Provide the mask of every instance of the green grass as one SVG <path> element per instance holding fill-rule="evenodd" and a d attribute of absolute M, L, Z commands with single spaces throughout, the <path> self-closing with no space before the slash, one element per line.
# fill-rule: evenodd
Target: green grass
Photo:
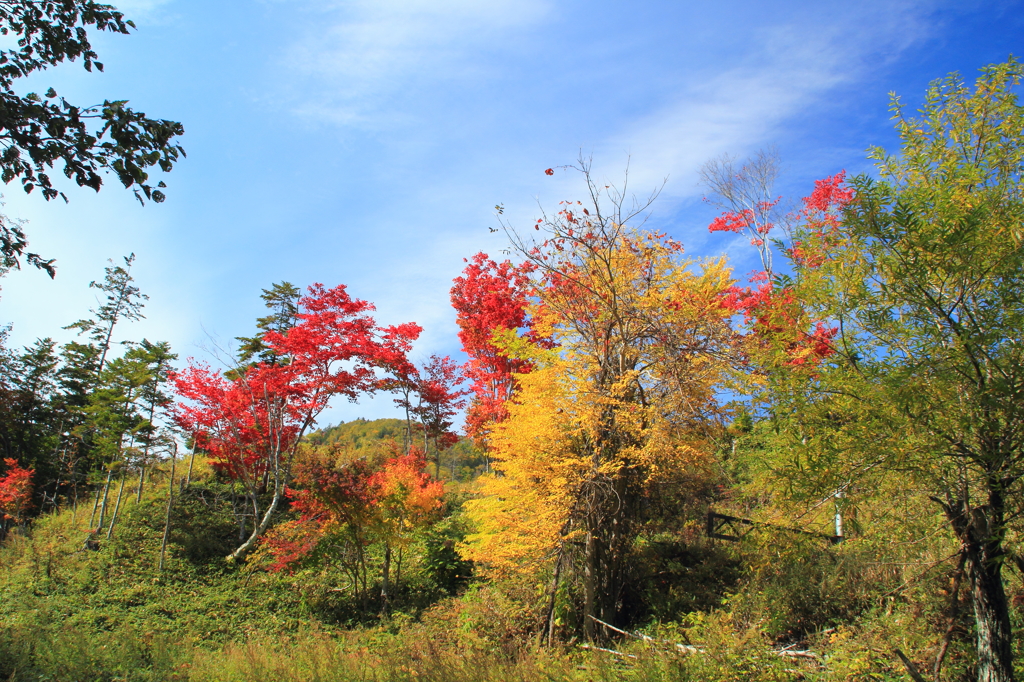
<path fill-rule="evenodd" d="M 763 641 L 728 641 L 728 646 L 708 656 L 686 657 L 634 645 L 627 656 L 573 649 L 541 649 L 524 639 L 500 594 L 492 588 L 472 589 L 465 597 L 443 600 L 417 618 L 402 614 L 372 627 L 346 629 L 324 617 L 301 593 L 302 580 L 227 564 L 218 542 L 230 542 L 228 519 L 215 513 L 193 514 L 192 506 L 206 504 L 198 494 L 179 503 L 165 570 L 157 569 L 162 531 L 162 493 L 156 492 L 139 504 L 129 502 L 111 540 L 102 539 L 99 551 L 83 550 L 87 517 L 66 511 L 38 518 L 29 536 L 12 537 L 0 550 L 0 679 L 21 682 L 48 680 L 53 682 L 256 681 L 304 682 L 429 680 L 460 682 L 558 680 L 573 681 L 731 679 L 722 670 L 739 671 L 750 681 L 793 679 L 779 661 L 765 657 Z"/>
<path fill-rule="evenodd" d="M 476 585 L 454 598 L 424 587 L 402 612 L 382 621 L 345 622 L 347 592 L 340 585 L 341 574 L 325 569 L 293 574 L 273 574 L 224 561 L 238 535 L 225 488 L 208 471 L 175 505 L 165 571 L 158 570 L 167 480 L 159 476 L 141 503 L 127 502 L 110 541 L 103 537 L 98 551 L 83 550 L 90 508 L 45 515 L 35 521 L 29 535 L 12 535 L 0 548 L 0 679 L 12 682 L 156 682 L 421 681 L 470 682 L 563 680 L 567 682 L 702 680 L 779 681 L 783 680 L 906 679 L 906 673 L 891 651 L 898 646 L 925 667 L 936 646 L 934 617 L 911 602 L 891 598 L 807 642 L 822 656 L 818 661 L 785 659 L 773 654 L 774 637 L 808 609 L 817 617 L 837 617 L 821 608 L 832 603 L 819 595 L 808 605 L 796 598 L 814 582 L 813 566 L 794 561 L 775 562 L 759 583 L 747 576 L 746 592 L 731 595 L 723 608 L 695 612 L 678 622 L 648 628 L 647 633 L 662 641 L 699 643 L 704 653 L 683 655 L 669 646 L 632 641 L 607 644 L 624 655 L 582 649 L 567 643 L 560 648 L 537 648 L 528 608 L 496 586 Z M 945 667 L 950 681 L 970 673 L 969 634 L 957 638 Z M 817 592 L 845 605 L 848 583 L 818 585 Z"/>

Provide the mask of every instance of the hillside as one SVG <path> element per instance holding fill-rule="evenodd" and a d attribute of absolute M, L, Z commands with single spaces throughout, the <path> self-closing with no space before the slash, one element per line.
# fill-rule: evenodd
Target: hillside
<path fill-rule="evenodd" d="M 406 421 L 399 419 L 386 419 L 372 420 L 359 419 L 328 426 L 307 435 L 307 441 L 316 446 L 329 446 L 344 452 L 349 457 L 379 457 L 383 448 L 390 440 L 403 445 L 406 435 Z M 469 439 L 461 437 L 455 445 L 441 453 L 437 477 L 443 480 L 469 482 L 487 470 L 486 454 Z M 422 430 L 418 424 L 413 424 L 413 443 L 422 448 Z M 435 464 L 436 453 L 428 446 L 426 459 Z"/>

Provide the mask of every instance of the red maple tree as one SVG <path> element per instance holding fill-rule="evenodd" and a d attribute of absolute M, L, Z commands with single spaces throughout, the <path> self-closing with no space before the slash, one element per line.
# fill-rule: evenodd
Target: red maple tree
<path fill-rule="evenodd" d="M 234 370 L 230 379 L 205 365 L 191 362 L 185 370 L 171 376 L 178 394 L 185 400 L 176 406 L 176 422 L 195 438 L 196 445 L 208 452 L 215 462 L 244 484 L 257 522 L 249 538 L 230 557 L 236 559 L 246 555 L 269 526 L 291 476 L 291 467 L 300 441 L 332 399 L 341 395 L 353 400 L 382 386 L 375 369 L 388 369 L 407 363 L 406 355 L 422 329 L 414 323 L 378 328 L 369 313 L 375 309 L 369 302 L 349 297 L 344 284 L 330 289 L 315 283 L 299 301 L 296 325 L 284 332 L 268 331 L 262 338 L 275 355 L 275 363 L 264 362 Z M 260 506 L 260 498 L 269 491 L 271 499 L 264 510 Z"/>
<path fill-rule="evenodd" d="M 723 306 L 743 315 L 746 323 L 755 335 L 762 339 L 785 336 L 788 340 L 785 346 L 791 365 L 805 364 L 832 354 L 831 341 L 837 332 L 820 321 L 807 320 L 802 305 L 795 298 L 791 287 L 777 282 L 770 271 L 763 270 L 752 273 L 748 279 L 750 285 L 732 287 L 721 300 Z M 802 199 L 800 209 L 788 218 L 789 222 L 800 227 L 808 240 L 795 239 L 784 249 L 793 263 L 799 268 L 817 268 L 828 256 L 828 249 L 838 234 L 842 210 L 853 199 L 853 190 L 845 185 L 845 170 L 816 182 L 812 194 Z M 725 212 L 711 223 L 709 231 L 726 231 L 739 232 L 755 230 L 766 238 L 775 225 L 769 222 L 756 223 L 745 209 Z M 751 241 L 760 254 L 768 245 Z M 778 200 L 765 208 L 767 212 Z"/>
<path fill-rule="evenodd" d="M 471 391 L 460 388 L 465 379 L 461 366 L 447 356 L 441 357 L 433 354 L 419 375 L 416 389 L 419 397 L 419 404 L 413 409 L 420 421 L 424 437 L 424 453 L 429 452 L 428 444 L 433 444 L 434 452 L 435 478 L 440 478 L 440 457 L 441 453 L 456 444 L 459 438 L 456 432 L 452 430 L 455 418 L 459 411 L 466 406 L 465 396 L 469 395 Z"/>
<path fill-rule="evenodd" d="M 17 460 L 10 458 L 5 458 L 6 473 L 0 480 L 0 529 L 8 522 L 19 523 L 24 519 L 24 514 L 28 509 L 31 503 L 33 469 L 27 469 L 20 466 Z"/>
<path fill-rule="evenodd" d="M 469 260 L 461 276 L 455 278 L 451 293 L 452 306 L 456 309 L 460 340 L 464 351 L 469 357 L 464 373 L 471 382 L 472 400 L 466 416 L 466 434 L 477 439 L 485 438 L 491 424 L 502 420 L 506 415 L 505 403 L 516 389 L 514 374 L 529 371 L 528 363 L 507 357 L 493 342 L 494 332 L 528 327 L 527 311 L 529 284 L 528 274 L 522 267 L 513 265 L 509 260 L 497 263 L 484 253 L 478 253 Z"/>

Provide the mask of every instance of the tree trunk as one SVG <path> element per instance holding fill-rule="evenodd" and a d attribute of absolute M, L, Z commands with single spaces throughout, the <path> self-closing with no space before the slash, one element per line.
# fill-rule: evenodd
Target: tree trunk
<path fill-rule="evenodd" d="M 145 462 L 144 461 L 140 468 L 140 476 L 138 485 L 137 489 L 136 502 L 137 504 L 141 502 L 142 495 L 145 478 L 146 470 Z"/>
<path fill-rule="evenodd" d="M 364 615 L 368 609 L 368 571 L 365 558 L 365 553 L 362 539 L 357 533 L 355 539 L 355 543 L 357 555 L 357 565 L 360 575 L 360 589 L 362 609 Z"/>
<path fill-rule="evenodd" d="M 595 618 L 598 617 L 596 604 L 597 590 L 596 580 L 599 569 L 599 562 L 597 558 L 597 540 L 592 531 L 588 529 L 585 540 L 584 592 L 584 631 L 586 639 L 591 642 L 596 641 L 597 631 Z"/>
<path fill-rule="evenodd" d="M 247 508 L 246 501 L 244 498 L 249 496 L 245 495 L 243 497 L 242 511 L 238 513 L 239 525 L 239 533 L 238 540 L 240 543 L 245 541 L 247 529 L 246 526 L 246 520 Z"/>
<path fill-rule="evenodd" d="M 381 616 L 387 615 L 389 607 L 390 597 L 390 570 L 392 551 L 390 543 L 385 543 L 385 553 L 383 567 L 383 575 L 381 595 Z"/>
<path fill-rule="evenodd" d="M 1012 642 L 1008 603 L 1005 594 L 1001 573 L 1001 563 L 989 560 L 984 553 L 968 549 L 967 553 L 972 597 L 976 623 L 978 666 L 978 682 L 1013 682 Z"/>
<path fill-rule="evenodd" d="M 159 565 L 159 570 L 163 571 L 165 563 L 165 553 L 169 537 L 171 514 L 173 499 L 173 487 L 175 470 L 176 452 L 171 456 L 171 469 L 168 490 L 168 496 L 165 519 L 165 525 L 161 547 Z"/>
<path fill-rule="evenodd" d="M 99 502 L 101 493 L 101 489 L 97 488 L 96 495 L 94 500 L 94 504 L 90 518 L 89 525 L 89 529 L 91 532 L 94 528 L 94 523 L 96 514 L 99 506 Z"/>
<path fill-rule="evenodd" d="M 114 526 L 117 520 L 119 510 L 125 485 L 126 472 L 123 469 L 122 472 L 119 490 L 116 500 L 114 510 L 112 514 L 106 537 L 107 539 L 111 538 Z"/>
<path fill-rule="evenodd" d="M 104 525 L 107 504 L 110 482 L 112 477 L 113 469 L 112 467 L 108 469 L 107 477 L 103 489 L 102 502 L 100 506 L 99 518 L 96 530 L 98 534 L 103 529 Z"/>
<path fill-rule="evenodd" d="M 195 450 L 195 446 L 193 445 L 190 461 L 185 483 L 186 487 L 190 485 L 193 468 L 196 454 Z"/>
<path fill-rule="evenodd" d="M 956 535 L 962 544 L 966 559 L 975 618 L 978 682 L 1013 682 L 1012 637 L 1008 603 L 1001 574 L 1005 552 L 1003 542 L 1006 530 L 1004 518 L 1005 505 L 1000 486 L 990 481 L 988 504 L 972 508 L 967 500 L 961 499 L 943 505 Z"/>
<path fill-rule="evenodd" d="M 245 557 L 253 548 L 258 540 L 270 525 L 273 515 L 277 508 L 283 495 L 285 486 L 281 484 L 275 486 L 274 494 L 270 504 L 267 508 L 259 522 L 255 524 L 255 517 L 254 520 L 255 527 L 249 538 L 228 557 L 229 560 L 236 561 Z M 254 506 L 255 504 L 255 494 L 254 497 Z"/>
<path fill-rule="evenodd" d="M 61 475 L 64 469 L 67 452 L 66 446 L 61 455 L 57 469 L 56 479 L 54 485 L 54 491 L 51 500 L 53 509 L 57 509 L 57 501 L 60 493 Z M 58 436 L 57 444 L 54 449 L 53 456 L 55 459 L 60 443 L 60 435 L 63 430 L 63 421 L 57 430 Z M 44 495 L 44 503 L 45 501 L 45 493 Z"/>
<path fill-rule="evenodd" d="M 404 547 L 400 546 L 397 551 L 396 566 L 394 585 L 395 585 L 395 592 L 399 593 L 401 582 L 404 553 Z"/>
<path fill-rule="evenodd" d="M 937 681 L 940 679 L 940 672 L 957 624 L 959 614 L 960 590 L 965 571 L 966 555 L 961 553 L 958 565 L 954 575 L 953 584 L 951 590 L 951 602 L 949 610 L 949 623 L 933 667 L 933 679 Z"/>
<path fill-rule="evenodd" d="M 542 644 L 546 635 L 546 645 L 551 646 L 554 640 L 555 620 L 555 611 L 557 600 L 557 593 L 560 577 L 563 558 L 564 542 L 560 541 L 554 568 L 554 573 L 550 589 L 549 600 L 544 626 L 542 630 Z"/>
<path fill-rule="evenodd" d="M 413 439 L 412 434 L 412 418 L 410 410 L 410 394 L 409 390 L 405 390 L 404 395 L 404 401 L 403 405 L 405 410 L 405 420 L 406 424 L 405 431 L 403 435 L 403 450 L 405 455 L 410 454 Z"/>

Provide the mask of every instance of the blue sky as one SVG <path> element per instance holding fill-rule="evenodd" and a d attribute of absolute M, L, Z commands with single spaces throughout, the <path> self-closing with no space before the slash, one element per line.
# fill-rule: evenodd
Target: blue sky
<path fill-rule="evenodd" d="M 16 347 L 41 336 L 69 339 L 61 327 L 85 316 L 96 300 L 87 282 L 101 278 L 106 259 L 137 253 L 136 280 L 149 297 L 145 320 L 120 328 L 122 338 L 168 340 L 184 360 L 252 332 L 254 318 L 263 313 L 260 290 L 274 282 L 346 284 L 353 295 L 376 303 L 379 323 L 418 322 L 426 329 L 413 357 L 457 353 L 459 347 L 447 293 L 465 258 L 480 250 L 496 255 L 506 246 L 502 233 L 492 233 L 494 204 L 502 203 L 513 225 L 530 225 L 540 209 L 581 193 L 579 178 L 569 172 L 546 177 L 542 170 L 593 154 L 596 176 L 619 182 L 628 159 L 631 186 L 644 193 L 668 178 L 653 219 L 697 256 L 735 251 L 737 273 L 753 270 L 748 251 L 705 228 L 714 211 L 703 202 L 696 174 L 705 160 L 726 153 L 741 157 L 773 144 L 779 149 L 785 173 L 777 189 L 791 198 L 808 194 L 813 180 L 845 169 L 851 173 L 871 171 L 864 152 L 869 145 L 896 146 L 887 106 L 893 90 L 913 109 L 930 81 L 955 70 L 972 79 L 978 67 L 1024 53 L 1024 1 L 899 2 L 632 2 L 517 0 L 202 1 L 198 0 L 114 0 L 139 27 L 132 36 L 98 36 L 94 42 L 107 71 L 91 75 L 74 63 L 34 76 L 18 89 L 43 92 L 49 85 L 75 104 L 125 98 L 147 115 L 183 121 L 188 158 L 166 177 L 168 200 L 143 208 L 110 177 L 101 193 L 68 187 L 69 204 L 24 195 L 13 183 L 4 189 L 5 214 L 27 220 L 32 249 L 58 260 L 57 280 L 27 269 L 0 280 L 0 322 L 14 323 L 10 345 Z M 323 422 L 395 415 L 389 396 L 333 408 Z"/>

